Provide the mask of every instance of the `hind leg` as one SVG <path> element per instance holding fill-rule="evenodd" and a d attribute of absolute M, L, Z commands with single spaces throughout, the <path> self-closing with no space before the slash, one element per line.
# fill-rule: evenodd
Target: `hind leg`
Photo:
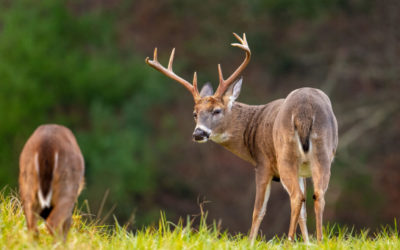
<path fill-rule="evenodd" d="M 293 240 L 295 234 L 302 205 L 305 199 L 302 191 L 300 187 L 298 175 L 298 163 L 297 159 L 290 157 L 283 157 L 285 158 L 278 159 L 278 166 L 280 174 L 282 184 L 288 193 L 290 197 L 291 209 L 291 216 L 288 237 L 289 240 Z"/>
<path fill-rule="evenodd" d="M 71 222 L 70 221 L 71 216 L 74 205 L 74 200 L 70 199 L 64 199 L 64 201 L 58 202 L 51 212 L 49 216 L 46 221 L 46 225 L 48 229 L 51 234 L 57 237 L 64 237 L 65 238 L 68 232 L 67 231 L 69 228 Z"/>
<path fill-rule="evenodd" d="M 24 209 L 25 216 L 26 218 L 28 231 L 33 233 L 33 234 L 35 238 L 38 237 L 37 221 L 37 217 L 33 208 L 33 207 L 32 203 L 27 203 L 23 205 Z"/>
<path fill-rule="evenodd" d="M 309 241 L 307 226 L 306 222 L 307 220 L 306 204 L 305 200 L 302 204 L 300 213 L 299 220 L 298 222 L 300 227 L 304 242 L 306 243 L 310 242 Z M 306 178 L 299 178 L 299 182 L 301 190 L 304 196 L 305 198 L 306 196 L 306 191 L 305 193 L 306 187 Z"/>
<path fill-rule="evenodd" d="M 70 216 L 64 221 L 63 228 L 62 227 L 63 233 L 64 241 L 66 240 L 67 236 L 68 233 L 72 222 L 72 215 Z"/>
<path fill-rule="evenodd" d="M 314 207 L 316 218 L 317 241 L 321 241 L 323 237 L 322 230 L 323 217 L 323 213 L 325 205 L 325 201 L 324 196 L 329 184 L 330 176 L 330 169 L 331 161 L 329 158 L 328 154 L 322 153 L 318 153 L 320 154 L 316 154 L 312 163 L 311 172 L 312 170 L 312 177 L 314 189 Z"/>

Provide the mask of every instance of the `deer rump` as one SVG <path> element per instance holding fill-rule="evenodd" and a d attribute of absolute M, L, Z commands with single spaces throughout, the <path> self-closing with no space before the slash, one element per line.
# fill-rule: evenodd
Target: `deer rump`
<path fill-rule="evenodd" d="M 53 208 L 51 202 L 53 192 L 52 188 L 52 184 L 54 172 L 57 167 L 58 161 L 58 153 L 55 149 L 50 140 L 43 140 L 37 150 L 35 157 L 35 169 L 37 173 L 39 180 L 39 187 L 38 191 L 37 196 L 41 209 L 40 216 L 46 220 Z"/>
<path fill-rule="evenodd" d="M 37 220 L 39 216 L 46 220 L 46 225 L 49 231 L 53 235 L 64 235 L 65 240 L 71 224 L 71 218 L 74 205 L 84 183 L 84 160 L 79 147 L 73 134 L 69 129 L 63 126 L 54 124 L 46 124 L 38 127 L 27 141 L 20 155 L 20 163 L 19 184 L 21 200 L 26 218 L 28 230 L 37 234 Z"/>

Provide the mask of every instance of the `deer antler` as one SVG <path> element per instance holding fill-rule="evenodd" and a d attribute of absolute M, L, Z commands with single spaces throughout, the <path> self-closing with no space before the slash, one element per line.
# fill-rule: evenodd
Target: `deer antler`
<path fill-rule="evenodd" d="M 145 60 L 145 61 L 148 65 L 159 71 L 170 78 L 180 83 L 189 90 L 192 94 L 195 100 L 199 98 L 199 93 L 197 87 L 197 75 L 195 71 L 194 73 L 193 80 L 193 84 L 191 84 L 187 81 L 177 75 L 173 72 L 172 66 L 175 52 L 175 48 L 172 50 L 169 61 L 167 69 L 158 62 L 157 57 L 157 47 L 156 49 L 155 47 L 154 52 L 153 60 L 150 60 L 148 56 Z"/>
<path fill-rule="evenodd" d="M 244 69 L 250 61 L 251 53 L 247 42 L 245 33 L 243 33 L 243 38 L 242 38 L 235 33 L 232 34 L 240 41 L 240 45 L 239 43 L 232 43 L 231 45 L 235 47 L 238 47 L 242 49 L 246 52 L 246 56 L 244 60 L 240 66 L 234 71 L 230 77 L 225 80 L 224 80 L 220 64 L 218 64 L 219 80 L 219 85 L 214 95 L 214 97 L 222 97 L 222 96 L 227 89 L 234 81 Z"/>

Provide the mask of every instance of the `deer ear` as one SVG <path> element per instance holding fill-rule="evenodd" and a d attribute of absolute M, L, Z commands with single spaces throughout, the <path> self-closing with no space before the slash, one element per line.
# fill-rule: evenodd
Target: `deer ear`
<path fill-rule="evenodd" d="M 228 108 L 230 109 L 232 106 L 234 102 L 238 97 L 240 93 L 242 84 L 242 78 L 243 80 L 242 76 L 241 78 L 237 80 L 234 84 L 231 85 L 225 93 L 223 97 L 225 103 L 228 103 Z"/>
<path fill-rule="evenodd" d="M 207 82 L 202 88 L 200 92 L 200 97 L 204 97 L 213 95 L 214 91 L 213 92 L 213 88 L 210 82 Z"/>

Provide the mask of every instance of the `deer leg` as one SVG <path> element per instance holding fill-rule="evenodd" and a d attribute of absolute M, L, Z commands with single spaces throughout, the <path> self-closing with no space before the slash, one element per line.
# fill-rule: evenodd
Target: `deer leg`
<path fill-rule="evenodd" d="M 37 221 L 37 217 L 33 208 L 33 205 L 30 203 L 28 203 L 24 205 L 24 210 L 26 218 L 28 231 L 33 232 L 34 236 L 36 237 L 38 236 Z"/>
<path fill-rule="evenodd" d="M 328 186 L 330 177 L 330 162 L 328 156 L 322 154 L 317 155 L 312 163 L 312 176 L 314 188 L 314 193 L 313 197 L 314 201 L 314 207 L 316 218 L 317 241 L 321 241 L 323 237 L 322 230 L 323 213 L 325 204 L 324 196 Z"/>
<path fill-rule="evenodd" d="M 63 233 L 64 241 L 66 241 L 67 235 L 71 225 L 72 219 L 72 215 L 70 216 L 64 221 L 62 231 L 63 229 Z"/>
<path fill-rule="evenodd" d="M 297 167 L 297 162 L 290 162 L 286 160 L 282 160 L 278 162 L 279 170 L 282 184 L 288 193 L 290 197 L 291 209 L 291 216 L 288 237 L 289 240 L 292 241 L 296 230 L 300 213 L 301 207 L 305 199 L 300 187 L 299 183 Z"/>
<path fill-rule="evenodd" d="M 60 237 L 64 236 L 65 237 L 68 232 L 63 231 L 69 228 L 68 224 L 70 224 L 71 223 L 67 221 L 71 216 L 74 204 L 73 200 L 65 199 L 64 202 L 60 202 L 56 204 L 46 221 L 46 225 L 50 233 L 55 236 Z"/>
<path fill-rule="evenodd" d="M 306 201 L 304 200 L 301 207 L 300 214 L 298 222 L 300 227 L 304 242 L 308 244 L 309 240 L 307 226 L 306 222 L 307 220 L 306 205 Z M 306 196 L 306 191 L 305 193 L 306 187 L 306 178 L 300 178 L 299 180 L 300 188 L 304 196 L 305 198 Z"/>
<path fill-rule="evenodd" d="M 250 235 L 251 244 L 254 244 L 255 239 L 258 233 L 259 227 L 264 217 L 268 200 L 269 199 L 272 176 L 267 170 L 265 166 L 256 168 L 256 194 L 254 207 L 253 214 L 251 230 Z"/>

